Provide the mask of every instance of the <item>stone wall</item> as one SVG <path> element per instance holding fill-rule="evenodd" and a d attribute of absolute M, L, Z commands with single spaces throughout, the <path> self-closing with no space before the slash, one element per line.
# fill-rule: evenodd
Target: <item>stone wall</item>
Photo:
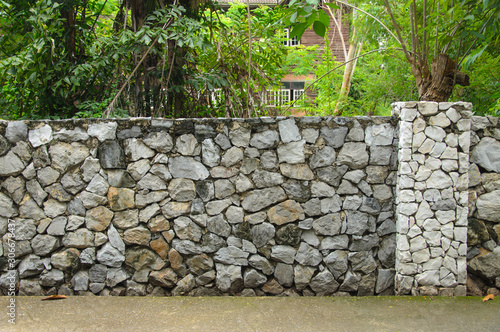
<path fill-rule="evenodd" d="M 330 118 L 288 118 L 170 120 L 145 119 L 1 122 L 0 181 L 0 231 L 3 238 L 0 285 L 5 293 L 12 275 L 20 280 L 19 295 L 53 294 L 152 295 L 286 294 L 313 295 L 346 294 L 359 295 L 392 294 L 394 279 L 395 230 L 393 195 L 396 178 L 397 159 L 394 147 L 395 125 L 391 117 Z M 14 250 L 9 246 L 11 233 L 16 236 Z"/>
<path fill-rule="evenodd" d="M 467 249 L 468 183 L 470 132 L 472 109 L 471 104 L 463 103 L 395 103 L 393 109 L 400 119 L 399 126 L 399 161 L 396 202 L 397 210 L 396 294 L 466 296 L 467 269 L 466 259 Z"/>
<path fill-rule="evenodd" d="M 467 253 L 469 278 L 467 284 L 468 293 L 472 295 L 481 295 L 485 293 L 492 293 L 500 296 L 500 249 L 499 245 L 500 233 L 500 130 L 499 119 L 494 117 L 473 117 L 471 125 L 471 151 L 469 175 L 469 216 L 468 239 L 469 249 Z"/>
<path fill-rule="evenodd" d="M 0 122 L 0 234 L 4 243 L 0 248 L 0 287 L 5 295 L 11 285 L 19 283 L 20 295 L 74 294 L 119 295 L 355 295 L 424 294 L 465 295 L 467 254 L 471 276 L 466 287 L 484 291 L 498 285 L 498 259 L 499 165 L 499 131 L 496 119 L 471 117 L 470 103 L 395 103 L 393 117 L 327 117 L 228 119 L 127 119 Z M 467 235 L 467 214 L 471 222 Z"/>

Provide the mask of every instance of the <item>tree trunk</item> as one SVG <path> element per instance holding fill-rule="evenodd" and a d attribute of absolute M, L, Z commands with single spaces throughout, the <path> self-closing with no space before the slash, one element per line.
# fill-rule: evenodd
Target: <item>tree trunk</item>
<path fill-rule="evenodd" d="M 417 84 L 419 92 L 419 100 L 422 101 L 446 102 L 451 96 L 453 89 L 456 84 L 463 86 L 469 86 L 469 77 L 458 70 L 454 61 L 446 54 L 439 54 L 434 60 L 431 66 L 431 75 L 427 75 L 419 80 L 417 77 Z M 415 76 L 415 70 L 421 70 L 411 66 Z"/>

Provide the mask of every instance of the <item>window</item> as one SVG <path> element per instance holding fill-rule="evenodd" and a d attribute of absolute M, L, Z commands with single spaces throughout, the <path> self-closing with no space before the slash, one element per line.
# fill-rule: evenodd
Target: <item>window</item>
<path fill-rule="evenodd" d="M 289 28 L 285 28 L 284 31 L 284 39 L 283 44 L 286 46 L 295 46 L 300 45 L 300 40 L 298 40 L 296 36 L 292 38 L 290 38 L 290 30 Z"/>
<path fill-rule="evenodd" d="M 274 90 L 267 90 L 264 101 L 268 107 L 274 107 L 286 104 L 298 99 L 302 99 L 304 91 L 304 82 L 281 82 L 281 88 Z"/>

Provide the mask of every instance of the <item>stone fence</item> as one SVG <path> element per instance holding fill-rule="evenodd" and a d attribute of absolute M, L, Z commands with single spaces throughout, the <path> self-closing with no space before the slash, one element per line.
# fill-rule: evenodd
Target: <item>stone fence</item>
<path fill-rule="evenodd" d="M 10 122 L 0 122 L 0 234 L 4 240 L 0 250 L 0 286 L 4 294 L 19 283 L 19 295 L 79 294 L 114 295 L 332 295 L 424 294 L 465 295 L 470 283 L 480 292 L 499 286 L 499 204 L 500 132 L 496 119 L 472 117 L 470 103 L 395 103 L 393 117 L 328 117 L 225 119 L 152 119 L 148 118 Z M 472 278 L 467 277 L 467 257 Z M 467 236 L 474 239 L 467 248 Z"/>

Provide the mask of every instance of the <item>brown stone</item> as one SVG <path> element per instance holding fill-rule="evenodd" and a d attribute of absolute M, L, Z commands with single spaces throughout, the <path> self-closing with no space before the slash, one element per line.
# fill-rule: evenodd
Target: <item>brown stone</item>
<path fill-rule="evenodd" d="M 100 206 L 87 211 L 85 219 L 87 228 L 92 231 L 96 231 L 100 232 L 105 230 L 109 225 L 114 215 L 114 213 L 108 209 L 102 206 Z"/>
<path fill-rule="evenodd" d="M 151 235 L 150 231 L 146 228 L 142 226 L 141 226 L 133 228 L 129 229 L 128 229 L 124 232 L 124 236 L 123 239 L 126 244 L 136 244 L 146 246 L 148 246 L 150 241 Z"/>
<path fill-rule="evenodd" d="M 300 180 L 310 180 L 314 179 L 314 175 L 313 173 L 307 164 L 281 164 L 280 169 L 283 175 L 289 178 Z"/>
<path fill-rule="evenodd" d="M 295 221 L 301 219 L 301 220 L 305 218 L 304 212 L 300 204 L 292 200 L 288 200 L 275 206 L 269 209 L 267 213 L 269 220 L 273 223 L 277 225 L 281 225 Z"/>
<path fill-rule="evenodd" d="M 173 268 L 168 268 L 158 271 L 152 271 L 149 276 L 149 282 L 154 285 L 168 288 L 172 288 L 175 287 L 177 280 L 178 279 L 176 273 L 171 269 Z"/>
<path fill-rule="evenodd" d="M 277 295 L 281 294 L 284 290 L 284 289 L 275 279 L 271 279 L 271 280 L 267 282 L 262 286 L 262 290 L 268 294 Z"/>
<path fill-rule="evenodd" d="M 168 256 L 170 263 L 171 267 L 175 270 L 179 269 L 181 266 L 183 262 L 183 259 L 181 255 L 174 249 L 170 249 L 169 253 L 168 251 Z"/>
<path fill-rule="evenodd" d="M 149 228 L 151 232 L 161 232 L 166 231 L 170 229 L 170 225 L 168 220 L 163 216 L 155 216 L 157 217 L 151 219 L 148 223 L 148 228 Z"/>
<path fill-rule="evenodd" d="M 115 211 L 119 211 L 134 208 L 135 206 L 135 201 L 134 197 L 135 193 L 134 190 L 126 188 L 120 188 L 110 187 L 108 191 L 108 199 L 111 209 Z"/>
<path fill-rule="evenodd" d="M 51 264 L 53 267 L 63 271 L 71 270 L 72 271 L 76 271 L 79 265 L 79 258 L 80 254 L 79 250 L 74 248 L 70 248 L 61 252 L 53 254 L 51 258 Z"/>
<path fill-rule="evenodd" d="M 152 240 L 150 243 L 150 247 L 163 259 L 165 259 L 167 257 L 169 250 L 169 246 L 167 242 L 161 238 L 157 238 L 159 239 Z"/>
<path fill-rule="evenodd" d="M 174 218 L 189 213 L 191 208 L 191 203 L 189 202 L 174 202 L 172 201 L 167 203 L 162 207 L 162 211 L 163 215 L 167 218 Z"/>

